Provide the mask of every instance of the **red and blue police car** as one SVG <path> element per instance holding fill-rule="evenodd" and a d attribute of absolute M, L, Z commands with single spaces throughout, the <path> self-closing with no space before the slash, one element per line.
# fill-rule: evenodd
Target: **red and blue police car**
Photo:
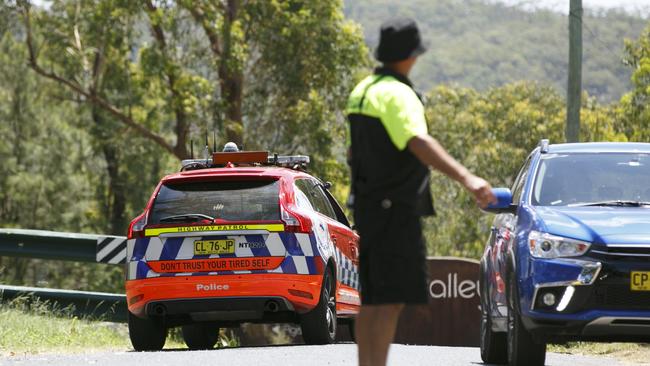
<path fill-rule="evenodd" d="M 211 159 L 192 159 L 183 161 L 181 172 L 164 177 L 155 189 L 143 213 L 132 221 L 128 232 L 126 293 L 128 302 L 130 339 L 135 350 L 160 350 L 164 345 L 169 328 L 181 326 L 184 340 L 190 349 L 210 349 L 216 344 L 220 328 L 237 326 L 244 322 L 287 322 L 300 324 L 306 344 L 322 344 L 335 342 L 338 324 L 351 324 L 360 307 L 358 269 L 358 239 L 340 206 L 328 190 L 329 186 L 306 172 L 307 156 L 271 156 L 266 152 L 236 152 L 214 153 Z"/>

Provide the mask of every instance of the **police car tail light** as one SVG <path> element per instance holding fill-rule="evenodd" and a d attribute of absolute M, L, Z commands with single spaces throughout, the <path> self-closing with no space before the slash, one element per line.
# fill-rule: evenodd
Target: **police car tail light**
<path fill-rule="evenodd" d="M 533 257 L 542 258 L 574 257 L 583 255 L 590 248 L 590 243 L 573 239 L 558 236 L 546 233 L 535 231 L 530 231 L 528 238 L 528 244 L 530 252 Z"/>
<path fill-rule="evenodd" d="M 311 221 L 306 217 L 300 215 L 296 213 L 288 211 L 283 207 L 281 205 L 281 218 L 285 225 L 285 231 L 292 232 L 309 233 L 311 229 Z"/>
<path fill-rule="evenodd" d="M 138 237 L 142 237 L 144 233 L 144 228 L 146 224 L 146 217 L 145 213 L 144 213 L 134 219 L 130 224 L 128 232 L 128 239 L 136 238 Z"/>

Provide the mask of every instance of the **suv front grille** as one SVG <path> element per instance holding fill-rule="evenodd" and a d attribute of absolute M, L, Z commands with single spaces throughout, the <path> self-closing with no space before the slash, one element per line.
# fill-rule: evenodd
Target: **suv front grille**
<path fill-rule="evenodd" d="M 591 296 L 592 300 L 587 303 L 590 304 L 597 308 L 616 310 L 650 310 L 650 292 L 638 291 L 630 291 L 629 283 L 627 284 L 611 284 L 605 285 L 596 283 Z"/>
<path fill-rule="evenodd" d="M 650 260 L 650 244 L 629 244 L 625 245 L 596 246 L 591 248 L 591 253 L 599 256 L 605 257 L 608 259 L 617 260 L 619 259 L 630 258 Z"/>

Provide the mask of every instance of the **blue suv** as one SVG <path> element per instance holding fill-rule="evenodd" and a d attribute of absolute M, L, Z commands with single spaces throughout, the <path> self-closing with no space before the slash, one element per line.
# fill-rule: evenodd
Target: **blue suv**
<path fill-rule="evenodd" d="M 481 357 L 487 363 L 508 363 L 512 365 L 544 365 L 547 342 L 582 341 L 650 341 L 650 143 L 585 143 L 549 145 L 548 140 L 542 140 L 525 161 L 511 188 L 496 188 L 499 201 L 486 210 L 497 214 L 480 264 L 481 326 Z"/>

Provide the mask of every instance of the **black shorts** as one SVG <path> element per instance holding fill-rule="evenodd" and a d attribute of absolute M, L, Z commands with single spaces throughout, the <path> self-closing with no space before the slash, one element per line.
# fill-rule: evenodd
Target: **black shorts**
<path fill-rule="evenodd" d="M 411 207 L 393 204 L 388 208 L 383 208 L 380 203 L 357 202 L 354 211 L 355 223 L 360 236 L 360 249 L 359 264 L 362 304 L 388 304 L 392 303 L 421 304 L 428 302 L 427 283 L 426 249 L 422 234 L 420 218 Z"/>

